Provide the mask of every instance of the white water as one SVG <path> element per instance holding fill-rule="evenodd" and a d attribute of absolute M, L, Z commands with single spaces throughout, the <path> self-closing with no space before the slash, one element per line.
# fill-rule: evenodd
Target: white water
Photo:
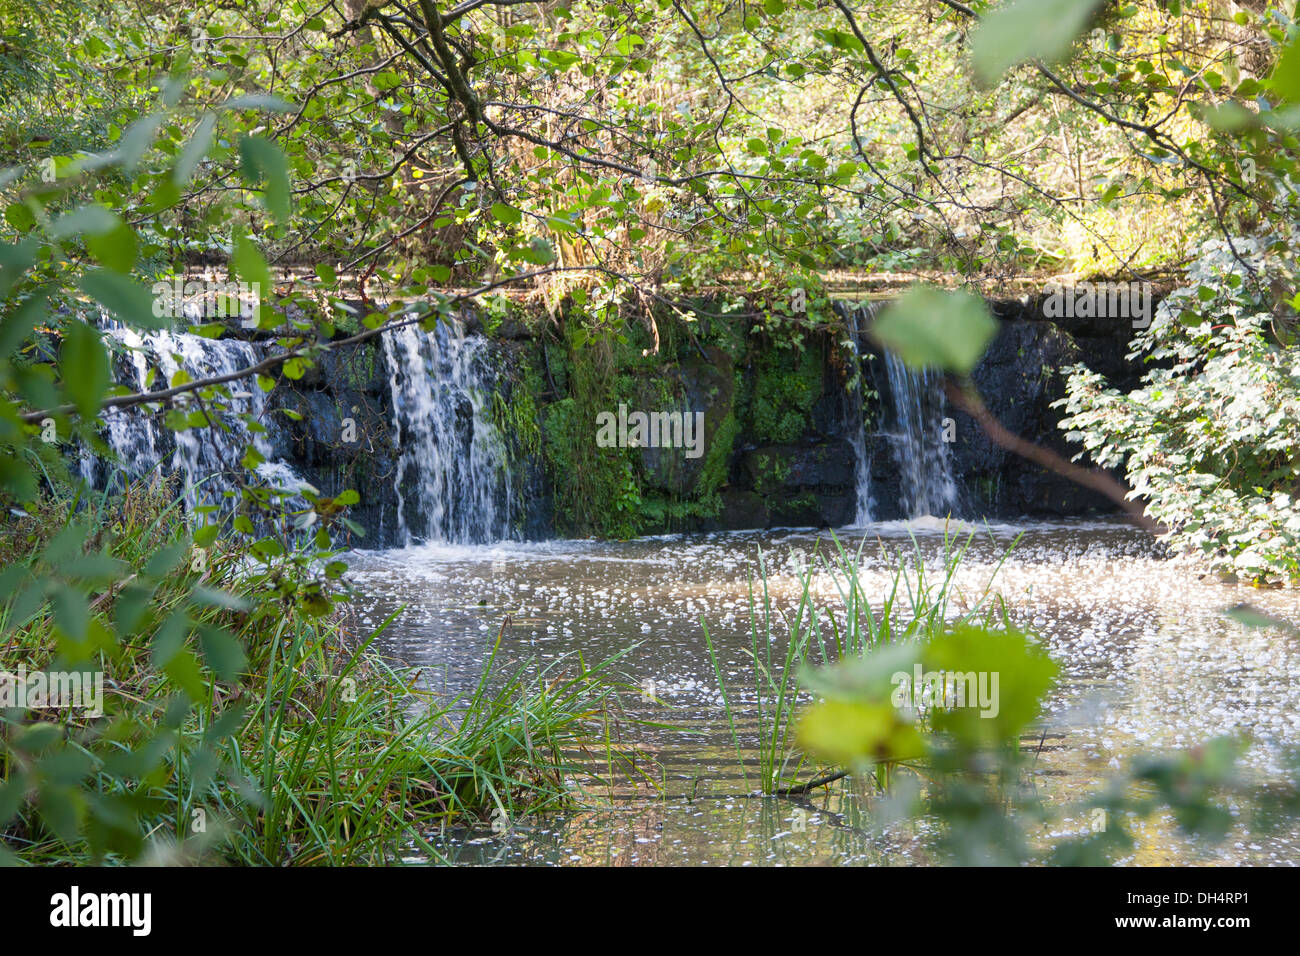
<path fill-rule="evenodd" d="M 914 518 L 928 515 L 943 516 L 958 510 L 958 486 L 952 471 L 950 450 L 943 437 L 944 402 L 941 373 L 929 370 L 919 372 L 908 367 L 895 354 L 886 352 L 885 361 L 892 399 L 891 415 L 885 430 L 900 476 L 901 507 L 904 513 Z"/>
<path fill-rule="evenodd" d="M 907 517 L 946 516 L 959 510 L 959 485 L 953 473 L 950 450 L 943 440 L 943 422 L 946 408 L 942 374 L 934 370 L 917 371 L 907 367 L 894 353 L 884 353 L 884 367 L 888 383 L 885 417 L 877 422 L 878 434 L 886 438 L 899 475 L 900 495 L 899 508 Z M 863 420 L 864 402 L 860 375 L 859 383 L 850 396 L 848 407 L 850 441 L 855 452 L 856 528 L 875 521 L 867 425 Z M 862 325 L 870 326 L 884 303 L 866 302 L 856 307 L 846 306 L 843 311 L 857 364 L 860 369 Z"/>
<path fill-rule="evenodd" d="M 102 412 L 104 427 L 103 438 L 119 460 L 121 471 L 131 477 L 138 477 L 157 464 L 161 457 L 156 438 L 156 430 L 150 418 L 138 411 L 109 408 Z M 148 371 L 147 348 L 142 338 L 135 330 L 124 327 L 113 327 L 105 330 L 105 334 L 118 342 L 124 347 L 129 368 L 128 378 L 122 383 L 138 391 L 146 387 Z M 97 462 L 87 448 L 83 448 L 80 460 L 82 475 L 93 486 Z"/>
<path fill-rule="evenodd" d="M 861 527 L 873 522 L 870 471 L 871 464 L 867 449 L 866 428 L 863 420 L 864 408 L 859 317 L 858 309 L 850 307 L 843 311 L 849 326 L 850 338 L 852 344 L 856 384 L 850 396 L 849 409 L 850 423 L 849 434 L 855 457 L 855 486 L 856 500 L 854 526 Z M 864 308 L 868 318 L 874 317 L 875 309 L 873 304 L 868 303 Z"/>
<path fill-rule="evenodd" d="M 494 384 L 487 339 L 444 324 L 433 334 L 410 325 L 382 337 L 388 365 L 393 446 L 400 452 L 393 480 L 400 537 L 405 544 L 428 541 L 469 544 L 509 539 L 515 509 L 504 444 L 487 415 Z M 272 437 L 278 429 L 263 392 L 253 379 L 230 382 L 230 399 L 204 403 L 214 423 L 209 427 L 170 432 L 163 426 L 162 411 L 156 404 L 105 411 L 103 436 L 118 462 L 110 466 L 84 454 L 80 466 L 87 481 L 120 486 L 122 478 L 138 478 L 156 469 L 184 476 L 183 494 L 188 508 L 222 503 L 244 475 L 241 461 L 250 445 L 266 460 L 255 469 L 268 486 L 296 492 L 306 485 L 288 462 L 274 458 Z M 127 359 L 118 364 L 119 381 L 134 391 L 166 387 L 180 371 L 195 379 L 229 374 L 253 365 L 263 356 L 253 343 L 230 339 L 210 339 L 187 333 L 165 331 L 143 337 L 133 330 L 105 322 L 105 335 L 119 344 Z M 192 396 L 179 396 L 172 401 L 181 412 L 199 411 L 199 400 Z M 266 429 L 249 428 L 242 415 Z"/>
<path fill-rule="evenodd" d="M 270 486 L 295 492 L 305 485 L 287 462 L 274 460 L 269 435 L 273 427 L 262 390 L 250 379 L 229 384 L 230 399 L 202 403 L 213 422 L 212 426 L 169 432 L 170 442 L 164 440 L 161 412 L 150 406 L 105 410 L 103 437 L 118 459 L 116 466 L 126 477 L 137 478 L 163 466 L 161 470 L 183 476 L 183 495 L 188 508 L 225 503 L 226 493 L 237 489 L 245 450 L 251 445 L 266 459 L 256 471 Z M 153 387 L 165 387 L 181 370 L 193 380 L 227 374 L 254 364 L 259 357 L 252 343 L 234 340 L 214 340 L 188 333 L 163 331 L 143 337 L 131 329 L 116 326 L 104 329 L 106 336 L 117 341 L 126 350 L 130 379 L 121 383 L 138 390 L 149 388 L 149 369 L 157 371 Z M 182 412 L 200 411 L 200 401 L 193 396 L 179 395 L 172 402 Z M 243 421 L 245 414 L 267 431 L 252 430 Z M 175 445 L 169 461 L 164 463 L 164 444 Z"/>
<path fill-rule="evenodd" d="M 486 413 L 494 385 L 488 358 L 488 340 L 478 335 L 466 335 L 461 327 L 442 325 L 430 334 L 411 324 L 383 336 L 383 348 L 389 365 L 393 444 L 400 452 L 395 476 L 398 528 L 404 542 L 427 541 L 458 543 L 482 543 L 510 538 L 515 507 L 503 441 Z"/>

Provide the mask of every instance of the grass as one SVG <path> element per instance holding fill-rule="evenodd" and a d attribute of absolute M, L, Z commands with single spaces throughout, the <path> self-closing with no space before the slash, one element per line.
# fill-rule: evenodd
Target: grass
<path fill-rule="evenodd" d="M 1019 540 L 1018 536 L 1002 555 L 983 590 L 960 611 L 956 610 L 957 574 L 975 536 L 974 530 L 962 540 L 945 532 L 941 562 L 937 571 L 927 569 L 919 544 L 913 536 L 911 553 L 897 556 L 888 585 L 875 599 L 865 590 L 858 574 L 866 538 L 852 554 L 832 531 L 830 554 L 821 555 L 820 540 L 808 565 L 799 572 L 799 601 L 792 615 L 774 606 L 769 587 L 767 560 L 760 550 L 758 568 L 761 604 L 756 603 L 754 580 L 750 578 L 750 658 L 757 732 L 747 746 L 739 727 L 741 688 L 727 686 L 706 621 L 701 620 L 710 661 L 719 685 L 731 739 L 748 786 L 745 753 L 750 745 L 758 751 L 759 791 L 766 795 L 802 791 L 809 783 L 799 778 L 808 760 L 794 745 L 797 706 L 809 698 L 798 686 L 797 675 L 818 657 L 821 665 L 863 656 L 884 646 L 931 636 L 951 624 L 982 621 L 999 614 L 1006 624 L 1006 608 L 990 588 L 999 570 Z M 838 596 L 839 608 L 830 609 L 828 630 L 822 628 L 822 612 L 814 600 L 813 583 L 819 559 Z M 776 620 L 784 626 L 784 651 L 779 650 L 779 630 Z"/>
<path fill-rule="evenodd" d="M 373 651 L 373 643 L 392 619 L 362 637 L 343 606 L 317 617 L 272 594 L 263 575 L 249 574 L 246 552 L 219 537 L 201 571 L 187 562 L 187 523 L 170 482 L 156 479 L 131 485 L 120 495 L 46 497 L 35 511 L 0 530 L 0 560 L 38 582 L 59 572 L 45 563 L 52 544 L 75 523 L 87 531 L 87 552 L 98 546 L 116 562 L 109 587 L 86 597 L 87 633 L 116 636 L 93 655 L 105 675 L 105 716 L 96 719 L 70 710 L 0 711 L 0 860 L 11 863 L 202 862 L 261 865 L 386 864 L 410 853 L 441 859 L 429 835 L 451 823 L 522 815 L 571 806 L 577 782 L 604 787 L 628 755 L 611 735 L 609 715 L 622 688 L 612 671 L 620 655 L 590 665 L 577 654 L 544 665 L 501 663 L 499 631 L 473 690 L 448 698 L 421 689 L 416 672 L 391 666 Z M 0 590 L 3 666 L 58 669 L 68 640 L 58 613 L 37 587 Z M 207 649 L 215 628 L 235 636 L 245 656 L 236 679 L 221 679 L 208 668 L 160 664 L 158 647 L 170 622 L 183 612 L 183 646 Z M 160 573 L 157 556 L 180 543 L 182 560 Z M 55 743 L 26 744 L 37 725 L 51 727 Z"/>

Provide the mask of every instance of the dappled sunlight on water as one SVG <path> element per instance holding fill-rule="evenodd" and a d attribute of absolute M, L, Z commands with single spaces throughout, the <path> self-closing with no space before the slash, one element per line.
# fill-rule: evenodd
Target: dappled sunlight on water
<path fill-rule="evenodd" d="M 427 686 L 454 695 L 471 687 L 505 619 L 501 654 L 510 661 L 549 660 L 579 651 L 590 664 L 632 647 L 618 665 L 633 688 L 653 687 L 654 701 L 632 690 L 625 699 L 629 717 L 671 723 L 671 729 L 624 725 L 627 738 L 660 762 L 655 787 L 627 785 L 602 796 L 606 809 L 514 824 L 507 832 L 453 831 L 438 838 L 443 851 L 466 862 L 577 863 L 926 863 L 925 821 L 889 824 L 877 798 L 848 786 L 821 790 L 802 801 L 757 798 L 757 754 L 737 759 L 700 621 L 708 623 L 744 741 L 753 741 L 754 701 L 749 656 L 750 591 L 762 552 L 774 605 L 793 613 L 802 591 L 798 571 L 814 553 L 834 554 L 831 532 L 778 531 L 644 538 L 631 542 L 554 541 L 470 547 L 431 545 L 350 556 L 360 622 L 372 627 L 404 607 L 377 646 L 391 658 L 420 667 Z M 1261 780 L 1280 772 L 1280 748 L 1300 743 L 1300 643 L 1276 629 L 1250 629 L 1222 615 L 1224 609 L 1243 602 L 1300 623 L 1300 596 L 1223 584 L 1167 558 L 1147 536 L 1118 522 L 1029 523 L 978 526 L 957 574 L 952 614 L 980 598 L 992 579 L 1013 623 L 1039 634 L 1061 666 L 1061 680 L 1044 713 L 1030 784 L 1049 802 L 1070 803 L 1092 793 L 1135 752 L 1189 747 L 1216 735 L 1248 732 L 1253 740 L 1243 762 Z M 838 542 L 854 559 L 866 594 L 884 600 L 898 555 L 919 552 L 930 574 L 940 571 L 945 547 L 942 521 L 923 519 L 839 531 Z M 1217 847 L 1200 847 L 1177 836 L 1168 820 L 1147 822 L 1131 862 L 1300 862 L 1297 836 L 1235 833 Z M 826 634 L 831 615 L 844 615 L 833 574 L 816 562 L 811 588 Z M 777 622 L 775 642 L 784 644 L 785 627 Z"/>

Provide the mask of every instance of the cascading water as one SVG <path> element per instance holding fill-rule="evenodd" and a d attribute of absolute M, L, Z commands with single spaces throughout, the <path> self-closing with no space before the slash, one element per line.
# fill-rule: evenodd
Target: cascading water
<path fill-rule="evenodd" d="M 157 465 L 161 457 L 154 424 L 149 416 L 138 410 L 125 410 L 114 407 L 104 410 L 101 417 L 103 424 L 102 437 L 117 459 L 118 470 L 103 473 L 103 482 L 121 490 L 121 475 L 137 478 Z M 118 342 L 126 352 L 116 379 L 121 383 L 140 392 L 146 388 L 149 369 L 145 342 L 135 330 L 105 321 L 105 336 Z M 96 486 L 97 470 L 104 466 L 90 451 L 88 447 L 82 446 L 80 456 L 81 474 L 89 485 Z"/>
<path fill-rule="evenodd" d="M 381 337 L 389 368 L 394 446 L 400 451 L 395 477 L 398 529 L 404 541 L 439 541 L 455 543 L 483 543 L 510 538 L 514 505 L 504 443 L 487 416 L 486 402 L 494 389 L 487 338 L 466 334 L 460 326 L 441 323 L 429 334 L 412 324 L 392 331 Z"/>
<path fill-rule="evenodd" d="M 487 416 L 494 383 L 488 339 L 442 323 L 432 334 L 407 325 L 381 337 L 388 366 L 393 447 L 399 451 L 393 483 L 399 540 L 483 543 L 510 538 L 515 508 L 504 443 Z M 209 427 L 173 431 L 162 426 L 160 410 L 153 404 L 104 411 L 102 436 L 117 460 L 109 464 L 84 451 L 80 463 L 83 476 L 94 486 L 116 486 L 156 470 L 183 475 L 186 506 L 223 504 L 242 476 L 244 451 L 251 445 L 265 460 L 255 470 L 269 487 L 292 491 L 306 487 L 293 468 L 275 456 L 280 431 L 259 386 L 250 378 L 229 383 L 230 400 L 203 405 L 214 423 Z M 254 364 L 264 356 L 263 347 L 236 339 L 211 339 L 183 332 L 164 331 L 145 336 L 104 319 L 103 334 L 117 344 L 116 381 L 136 391 L 165 387 L 181 371 L 192 380 L 230 374 Z M 180 411 L 199 412 L 198 400 L 179 397 L 172 401 Z M 248 416 L 265 430 L 247 427 L 241 416 Z"/>
<path fill-rule="evenodd" d="M 849 437 L 855 453 L 856 526 L 870 524 L 878 510 L 891 511 L 887 503 L 876 499 L 879 489 L 873 489 L 871 450 L 879 445 L 872 438 L 884 438 L 897 469 L 899 489 L 896 510 L 907 517 L 947 516 L 959 510 L 959 485 L 953 473 L 951 454 L 944 436 L 945 402 L 942 377 L 937 371 L 913 371 L 890 352 L 883 355 L 883 381 L 878 370 L 875 374 L 876 389 L 884 401 L 884 414 L 876 417 L 876 433 L 871 435 L 864 420 L 863 373 L 846 403 Z M 845 303 L 841 308 L 859 369 L 862 358 L 861 335 L 887 303 L 871 301 L 855 306 Z"/>
<path fill-rule="evenodd" d="M 892 353 L 886 352 L 885 363 L 891 400 L 891 416 L 884 431 L 900 473 L 901 508 L 908 517 L 946 516 L 958 510 L 958 485 L 952 471 L 951 455 L 943 434 L 944 404 L 941 374 L 931 370 L 917 371 L 910 368 Z"/>
<path fill-rule="evenodd" d="M 286 462 L 274 460 L 270 435 L 274 430 L 262 391 L 250 380 L 238 380 L 229 384 L 230 398 L 221 408 L 205 405 L 214 423 L 208 427 L 164 432 L 157 416 L 140 407 L 105 410 L 103 438 L 114 453 L 120 472 L 131 479 L 143 476 L 163 464 L 167 447 L 172 449 L 170 464 L 164 470 L 184 476 L 183 494 L 188 508 L 225 502 L 225 492 L 236 488 L 245 449 L 251 444 L 265 460 L 256 471 L 269 486 L 290 491 L 302 489 L 303 483 Z M 255 347 L 247 342 L 227 339 L 217 340 L 182 332 L 163 331 L 143 337 L 131 329 L 109 324 L 103 332 L 121 345 L 125 356 L 119 381 L 142 392 L 148 387 L 151 367 L 161 382 L 170 382 L 181 370 L 193 380 L 228 374 L 255 364 L 259 357 Z M 173 401 L 182 410 L 199 411 L 198 401 L 179 397 Z M 247 414 L 266 431 L 250 430 L 241 417 Z M 104 471 L 102 484 L 119 482 L 112 472 Z M 83 474 L 92 479 L 94 469 L 83 461 Z"/>
<path fill-rule="evenodd" d="M 863 376 L 859 321 L 859 310 L 852 307 L 844 308 L 844 315 L 848 324 L 853 352 L 855 383 L 850 393 L 848 404 L 849 426 L 848 431 L 855 455 L 855 516 L 854 525 L 860 527 L 868 524 L 873 520 L 870 469 L 871 465 L 867 443 L 866 427 L 864 420 Z M 868 318 L 874 314 L 874 308 L 869 303 L 865 308 Z"/>

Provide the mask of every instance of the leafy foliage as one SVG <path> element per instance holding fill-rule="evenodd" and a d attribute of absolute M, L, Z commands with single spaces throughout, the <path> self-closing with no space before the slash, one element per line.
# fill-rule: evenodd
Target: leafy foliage
<path fill-rule="evenodd" d="M 1300 580 L 1300 462 L 1294 451 L 1300 443 L 1300 353 L 1296 349 L 1293 305 L 1280 301 L 1276 289 L 1295 289 L 1295 238 L 1287 236 L 1274 241 L 1238 239 L 1232 244 L 1212 242 L 1188 274 L 1189 283 L 1162 301 L 1149 328 L 1136 336 L 1130 357 L 1152 363 L 1140 388 L 1126 394 L 1107 388 L 1101 376 L 1080 365 L 1071 371 L 1063 404 L 1070 416 L 1060 423 L 1100 466 L 1124 466 L 1136 497 L 1146 498 L 1149 513 L 1169 527 L 1176 548 L 1199 556 L 1218 569 L 1250 580 L 1288 582 Z"/>

